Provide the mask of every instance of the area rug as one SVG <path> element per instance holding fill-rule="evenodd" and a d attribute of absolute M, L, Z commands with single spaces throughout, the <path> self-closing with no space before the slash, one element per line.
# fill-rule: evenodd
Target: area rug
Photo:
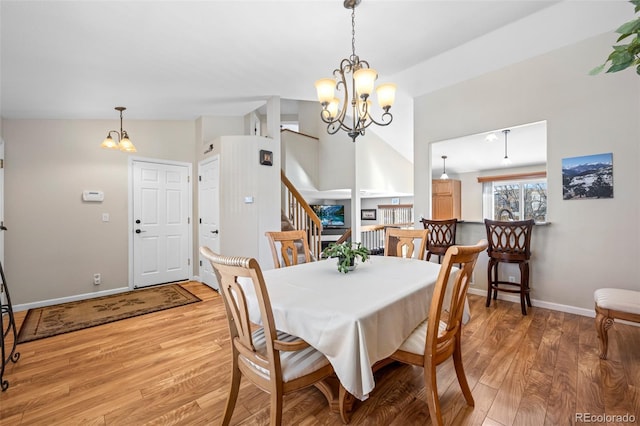
<path fill-rule="evenodd" d="M 197 297 L 178 284 L 171 284 L 137 290 L 106 296 L 32 309 L 28 311 L 20 329 L 17 342 L 23 343 L 108 323 L 132 317 L 202 301 Z"/>

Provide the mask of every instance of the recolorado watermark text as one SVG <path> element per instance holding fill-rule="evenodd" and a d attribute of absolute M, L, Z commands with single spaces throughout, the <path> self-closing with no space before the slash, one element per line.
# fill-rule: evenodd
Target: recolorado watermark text
<path fill-rule="evenodd" d="M 574 421 L 577 423 L 634 423 L 636 422 L 636 416 L 628 413 L 624 414 L 604 414 L 582 413 L 575 413 L 575 417 Z"/>

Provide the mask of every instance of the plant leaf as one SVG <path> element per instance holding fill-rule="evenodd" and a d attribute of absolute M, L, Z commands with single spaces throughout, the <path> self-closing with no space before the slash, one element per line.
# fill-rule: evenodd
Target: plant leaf
<path fill-rule="evenodd" d="M 617 72 L 623 70 L 627 68 L 633 64 L 633 61 L 628 61 L 628 62 L 616 64 L 611 66 L 606 72 L 608 73 L 612 73 Z"/>
<path fill-rule="evenodd" d="M 598 66 L 589 71 L 589 75 L 596 75 L 602 72 L 606 64 L 602 64 Z"/>
<path fill-rule="evenodd" d="M 626 34 L 637 33 L 640 29 L 640 17 L 635 19 L 627 22 L 623 24 L 617 29 L 616 28 L 616 32 L 622 34 Z"/>

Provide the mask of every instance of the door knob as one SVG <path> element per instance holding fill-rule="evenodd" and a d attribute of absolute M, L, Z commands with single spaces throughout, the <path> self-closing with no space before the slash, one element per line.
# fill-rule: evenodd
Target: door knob
<path fill-rule="evenodd" d="M 141 222 L 140 218 L 139 220 L 138 218 L 135 222 L 136 224 L 140 224 Z"/>
<path fill-rule="evenodd" d="M 219 232 L 218 230 L 213 230 L 215 231 L 211 231 L 211 233 L 216 234 L 220 233 Z"/>
<path fill-rule="evenodd" d="M 138 233 L 147 232 L 139 229 L 137 229 L 136 228 L 135 233 L 140 234 Z"/>

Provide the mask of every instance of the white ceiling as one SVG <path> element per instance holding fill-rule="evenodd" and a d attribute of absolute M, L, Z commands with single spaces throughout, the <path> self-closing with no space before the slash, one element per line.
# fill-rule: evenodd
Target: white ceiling
<path fill-rule="evenodd" d="M 535 165 L 545 165 L 547 156 L 547 130 L 546 121 L 509 127 L 505 129 L 493 129 L 486 132 L 434 143 L 431 145 L 432 153 L 432 166 L 433 176 L 438 177 L 442 174 L 444 163 L 442 156 L 446 154 L 446 170 L 448 175 L 488 170 L 494 170 L 506 167 L 503 163 L 505 155 L 505 135 L 502 130 L 509 130 L 506 139 L 506 152 L 510 162 L 509 167 L 521 167 Z M 492 133 L 496 139 L 488 138 Z"/>
<path fill-rule="evenodd" d="M 2 0 L 0 4 L 1 68 L 0 115 L 6 118 L 97 119 L 118 119 L 114 106 L 126 105 L 125 119 L 182 120 L 211 115 L 224 116 L 243 115 L 263 105 L 267 97 L 278 96 L 284 100 L 315 100 L 314 80 L 329 75 L 351 51 L 351 16 L 340 0 L 250 1 L 239 0 L 163 1 L 62 1 L 54 0 L 32 1 Z M 611 31 L 633 14 L 632 6 L 625 0 L 564 1 L 524 0 L 411 0 L 363 0 L 356 10 L 356 53 L 379 71 L 379 82 L 396 81 L 400 92 L 393 125 L 380 129 L 381 136 L 410 161 L 413 155 L 413 127 L 412 98 L 596 34 Z"/>

